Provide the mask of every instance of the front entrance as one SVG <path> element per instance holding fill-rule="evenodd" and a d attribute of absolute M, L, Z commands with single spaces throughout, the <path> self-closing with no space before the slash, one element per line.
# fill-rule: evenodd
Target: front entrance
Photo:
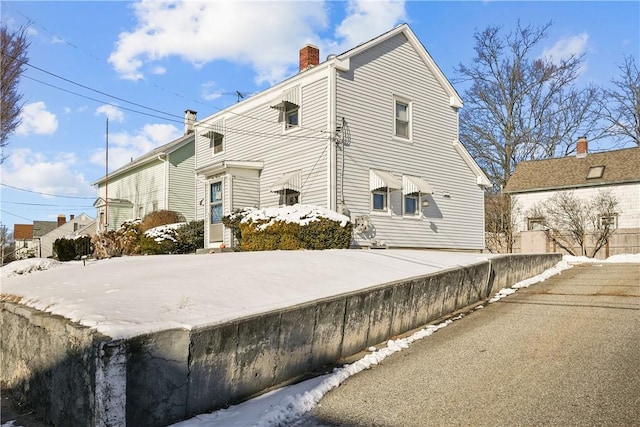
<path fill-rule="evenodd" d="M 222 181 L 218 181 L 210 184 L 210 213 L 209 236 L 209 243 L 220 242 L 223 240 L 223 231 L 224 227 L 222 223 L 222 218 L 224 210 L 223 201 Z"/>

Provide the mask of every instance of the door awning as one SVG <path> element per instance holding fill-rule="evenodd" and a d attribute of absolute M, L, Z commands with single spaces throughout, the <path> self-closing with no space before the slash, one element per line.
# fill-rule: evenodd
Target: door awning
<path fill-rule="evenodd" d="M 381 188 L 388 188 L 391 190 L 398 190 L 402 188 L 402 184 L 389 172 L 370 169 L 370 191 L 377 190 Z"/>
<path fill-rule="evenodd" d="M 271 186 L 270 191 L 272 192 L 293 191 L 300 192 L 302 186 L 301 173 L 300 169 L 296 171 L 290 172 L 284 174 Z"/>
<path fill-rule="evenodd" d="M 431 185 L 427 182 L 421 178 L 413 176 L 403 175 L 403 194 L 406 195 L 418 193 L 427 194 L 433 194 L 433 189 Z"/>
<path fill-rule="evenodd" d="M 270 104 L 270 107 L 277 110 L 282 111 L 290 110 L 300 105 L 299 92 L 299 86 L 294 87 L 286 90 Z"/>

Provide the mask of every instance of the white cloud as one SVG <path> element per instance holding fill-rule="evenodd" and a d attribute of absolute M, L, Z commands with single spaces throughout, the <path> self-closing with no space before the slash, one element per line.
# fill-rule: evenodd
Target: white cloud
<path fill-rule="evenodd" d="M 222 93 L 216 86 L 214 82 L 209 81 L 202 85 L 202 99 L 209 101 L 214 100 L 221 97 Z"/>
<path fill-rule="evenodd" d="M 545 48 L 541 56 L 550 59 L 553 63 L 558 64 L 561 60 L 566 59 L 573 55 L 580 55 L 586 51 L 588 42 L 589 36 L 585 31 L 584 33 L 559 39 L 551 48 Z"/>
<path fill-rule="evenodd" d="M 140 129 L 133 135 L 126 132 L 116 133 L 109 135 L 109 169 L 114 170 L 130 162 L 130 161 L 160 146 L 168 143 L 182 136 L 182 132 L 173 125 L 161 124 L 149 124 Z M 90 161 L 95 164 L 104 166 L 105 162 L 105 149 L 100 149 L 93 152 L 91 156 Z"/>
<path fill-rule="evenodd" d="M 360 0 L 350 0 L 347 4 L 347 15 L 340 25 L 336 28 L 335 35 L 342 40 L 339 45 L 339 49 L 336 53 L 356 46 L 371 39 L 380 34 L 390 30 L 397 24 L 402 22 L 406 22 L 407 18 L 404 0 L 390 0 L 382 1 Z"/>
<path fill-rule="evenodd" d="M 97 108 L 95 114 L 97 115 L 102 114 L 111 120 L 122 123 L 124 120 L 124 115 L 122 111 L 117 107 L 113 105 L 106 104 Z"/>
<path fill-rule="evenodd" d="M 47 111 L 45 103 L 41 101 L 27 104 L 23 107 L 20 117 L 21 119 L 21 123 L 16 129 L 16 135 L 26 136 L 31 134 L 50 135 L 54 134 L 58 128 L 58 122 L 55 114 Z"/>
<path fill-rule="evenodd" d="M 253 65 L 260 81 L 282 79 L 290 66 L 297 61 L 297 51 L 305 42 L 314 39 L 314 29 L 323 28 L 328 24 L 324 2 L 306 2 L 302 3 L 286 2 L 191 2 L 137 2 L 133 7 L 138 23 L 134 30 L 121 33 L 115 49 L 108 60 L 123 77 L 131 79 L 143 78 L 143 67 L 146 63 L 176 55 L 196 66 L 217 60 L 225 60 Z"/>
<path fill-rule="evenodd" d="M 3 182 L 16 187 L 43 193 L 84 196 L 95 196 L 95 189 L 85 179 L 82 173 L 77 170 L 79 163 L 74 153 L 61 152 L 53 155 L 35 152 L 29 148 L 13 150 L 11 154 L 2 166 L 2 176 Z"/>

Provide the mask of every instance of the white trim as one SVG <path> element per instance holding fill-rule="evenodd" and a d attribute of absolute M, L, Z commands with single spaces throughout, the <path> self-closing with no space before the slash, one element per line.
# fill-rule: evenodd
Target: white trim
<path fill-rule="evenodd" d="M 200 168 L 195 170 L 195 174 L 205 176 L 210 176 L 222 173 L 230 169 L 235 168 L 241 169 L 262 170 L 264 166 L 264 162 L 260 161 L 223 161 Z"/>
<path fill-rule="evenodd" d="M 457 152 L 471 170 L 476 176 L 476 183 L 481 186 L 486 187 L 491 187 L 492 185 L 488 178 L 469 153 L 460 141 L 456 139 L 453 142 L 453 146 Z"/>

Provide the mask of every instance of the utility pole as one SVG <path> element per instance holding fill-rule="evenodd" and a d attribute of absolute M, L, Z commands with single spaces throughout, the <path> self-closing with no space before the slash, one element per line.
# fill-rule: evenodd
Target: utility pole
<path fill-rule="evenodd" d="M 109 133 L 108 124 L 108 116 L 106 119 L 106 140 L 105 169 L 106 167 L 105 174 L 105 217 L 104 215 L 105 221 L 105 230 L 103 231 L 108 231 L 108 201 L 108 172 L 109 174 L 108 163 L 109 158 L 108 149 L 108 131 Z"/>

